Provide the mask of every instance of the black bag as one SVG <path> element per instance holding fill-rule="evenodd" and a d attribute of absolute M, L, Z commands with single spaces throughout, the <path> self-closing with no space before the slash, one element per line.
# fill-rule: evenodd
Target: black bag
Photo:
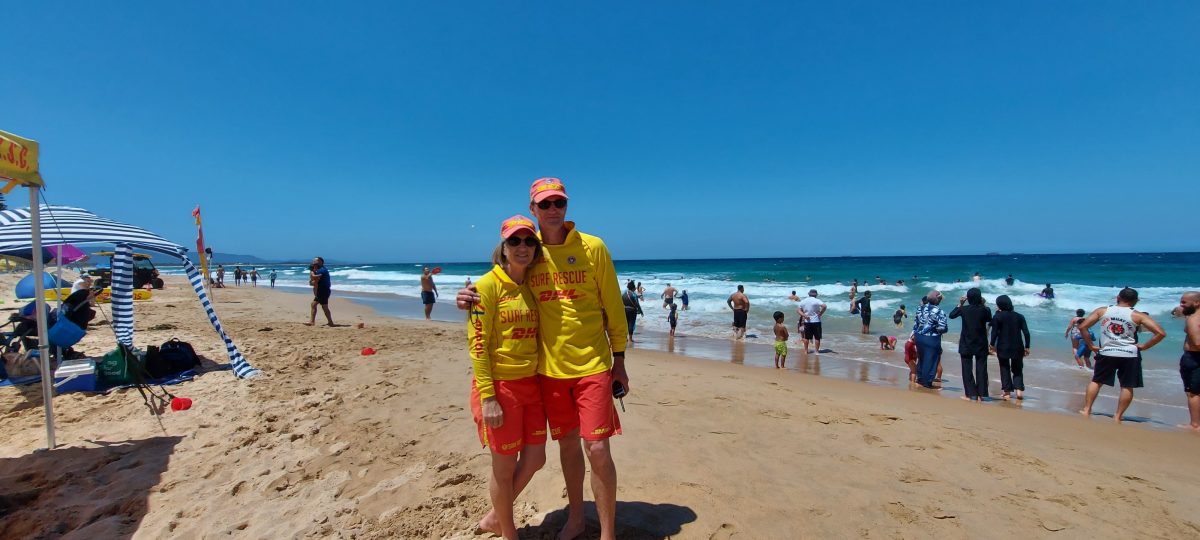
<path fill-rule="evenodd" d="M 157 348 L 152 346 L 147 349 L 145 364 L 146 370 L 153 378 L 165 378 L 196 367 L 200 365 L 199 358 L 191 345 L 176 338 L 172 338 Z"/>

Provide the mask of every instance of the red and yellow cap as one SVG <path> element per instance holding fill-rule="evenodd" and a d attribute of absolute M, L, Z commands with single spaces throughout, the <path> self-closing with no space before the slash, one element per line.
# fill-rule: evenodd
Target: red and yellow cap
<path fill-rule="evenodd" d="M 536 234 L 535 226 L 532 220 L 522 215 L 515 215 L 502 222 L 501 233 L 501 238 L 505 240 L 521 230 L 527 230 L 532 234 Z"/>
<path fill-rule="evenodd" d="M 560 179 L 551 177 L 536 179 L 531 186 L 530 191 L 531 201 L 535 203 L 539 202 L 551 196 L 559 196 L 565 199 L 568 198 L 563 184 Z"/>

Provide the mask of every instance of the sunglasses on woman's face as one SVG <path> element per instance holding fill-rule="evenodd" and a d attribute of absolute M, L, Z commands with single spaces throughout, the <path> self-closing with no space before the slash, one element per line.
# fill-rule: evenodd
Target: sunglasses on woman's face
<path fill-rule="evenodd" d="M 506 244 L 512 247 L 518 247 L 523 241 L 526 247 L 536 247 L 540 244 L 538 240 L 535 236 L 529 236 L 522 238 L 513 236 L 506 239 Z"/>
<path fill-rule="evenodd" d="M 567 204 L 567 199 L 557 199 L 552 201 L 548 200 L 544 200 L 537 203 L 538 208 L 545 210 L 550 208 L 553 205 L 555 208 L 560 209 L 564 208 Z"/>

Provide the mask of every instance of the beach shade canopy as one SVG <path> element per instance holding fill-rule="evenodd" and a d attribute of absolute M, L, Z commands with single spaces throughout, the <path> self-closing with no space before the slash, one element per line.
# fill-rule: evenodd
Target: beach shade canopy
<path fill-rule="evenodd" d="M 35 297 L 35 276 L 31 273 L 20 280 L 15 287 L 15 294 L 17 298 L 27 299 Z M 65 287 L 70 287 L 70 284 L 63 285 L 50 273 L 42 272 L 43 282 L 43 288 L 47 290 L 53 290 Z"/>
<path fill-rule="evenodd" d="M 185 252 L 183 247 L 142 228 L 108 219 L 81 208 L 64 206 L 40 206 L 41 236 L 44 242 L 56 244 L 79 244 L 94 243 L 123 244 L 138 248 L 176 256 Z M 28 208 L 0 210 L 0 253 L 32 249 L 32 214 Z"/>
<path fill-rule="evenodd" d="M 142 228 L 108 219 L 81 208 L 64 206 L 40 206 L 41 239 L 54 243 L 95 244 L 112 244 L 116 246 L 112 267 L 112 327 L 119 343 L 133 347 L 133 248 L 172 255 L 181 261 L 191 283 L 217 334 L 224 342 L 234 373 L 241 379 L 259 374 L 244 358 L 233 342 L 225 333 L 207 295 L 199 272 L 186 256 L 186 249 Z M 33 242 L 31 225 L 32 214 L 28 208 L 0 211 L 0 252 L 32 248 Z"/>
<path fill-rule="evenodd" d="M 43 246 L 43 259 L 49 265 L 70 265 L 87 259 L 89 255 L 75 246 L 70 244 L 60 244 L 62 245 Z M 0 252 L 0 255 L 6 255 L 32 261 L 33 256 L 31 248 L 3 252 Z"/>

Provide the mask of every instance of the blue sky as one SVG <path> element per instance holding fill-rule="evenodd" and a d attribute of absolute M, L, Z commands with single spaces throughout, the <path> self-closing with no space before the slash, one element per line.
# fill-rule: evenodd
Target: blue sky
<path fill-rule="evenodd" d="M 1200 2 L 1076 2 L 486 3 L 227 3 L 207 2 L 37 3 L 6 9 L 6 78 L 0 90 L 0 128 L 40 141 L 49 202 L 79 206 L 154 230 L 182 244 L 195 241 L 189 210 L 202 205 L 207 239 L 217 250 L 273 258 L 324 257 L 360 262 L 475 261 L 488 258 L 502 218 L 527 210 L 528 184 L 539 176 L 563 177 L 572 198 L 569 217 L 606 240 L 617 259 L 1031 252 L 1196 250 L 1194 205 L 1200 169 Z M 15 192 L 9 204 L 23 205 L 28 196 Z"/>

